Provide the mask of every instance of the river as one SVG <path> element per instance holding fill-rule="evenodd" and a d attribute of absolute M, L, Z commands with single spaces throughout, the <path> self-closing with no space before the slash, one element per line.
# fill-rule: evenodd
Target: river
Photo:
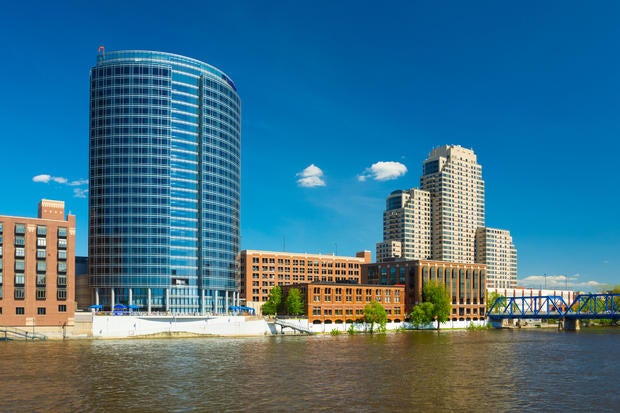
<path fill-rule="evenodd" d="M 617 381 L 620 365 L 620 329 L 586 329 L 576 333 L 535 329 L 519 330 L 410 332 L 370 335 L 256 337 L 252 338 L 225 338 L 49 341 L 45 342 L 0 342 L 0 412 L 190 412 L 246 412 L 377 412 L 448 411 L 471 412 L 556 411 L 618 411 L 620 407 L 620 387 Z"/>

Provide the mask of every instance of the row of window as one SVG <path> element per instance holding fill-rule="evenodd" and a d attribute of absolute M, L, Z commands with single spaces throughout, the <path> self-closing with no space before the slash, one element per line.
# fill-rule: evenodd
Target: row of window
<path fill-rule="evenodd" d="M 320 267 L 337 268 L 359 268 L 361 264 L 357 263 L 350 263 L 332 262 L 320 261 Z M 277 263 L 280 264 L 290 265 L 292 260 L 288 259 L 277 259 Z M 276 258 L 268 258 L 262 257 L 262 263 L 276 263 Z M 306 265 L 306 261 L 304 260 L 293 259 L 292 262 L 293 265 Z M 308 260 L 307 265 L 310 267 L 315 266 L 319 266 L 319 260 Z M 253 257 L 252 260 L 253 263 L 259 263 L 259 257 Z M 279 271 L 281 268 L 279 266 Z"/>
<path fill-rule="evenodd" d="M 26 231 L 26 224 L 15 224 L 14 231 L 14 235 L 25 235 Z M 37 226 L 37 235 L 43 237 L 47 235 L 47 226 Z M 67 227 L 59 227 L 57 231 L 58 237 L 63 238 L 67 237 Z M 4 233 L 3 232 L 3 223 L 0 223 L 0 234 Z M 1 237 L 0 240 L 1 243 Z"/>
<path fill-rule="evenodd" d="M 18 315 L 25 315 L 25 307 L 15 307 L 15 314 Z M 47 308 L 45 307 L 38 307 L 37 310 L 37 315 L 46 315 L 47 313 Z M 67 308 L 65 304 L 60 304 L 62 305 L 58 305 L 58 312 L 63 313 L 67 311 Z M 3 314 L 2 307 L 0 307 L 0 315 L 2 315 Z"/>
<path fill-rule="evenodd" d="M 26 295 L 25 288 L 16 286 L 14 289 L 14 300 L 24 300 Z M 47 291 L 45 287 L 37 287 L 35 291 L 36 299 L 39 300 L 43 300 L 47 299 Z M 57 300 L 67 300 L 67 289 L 63 287 L 58 287 L 56 296 Z M 3 297 L 4 289 L 2 285 L 0 285 L 0 301 Z"/>
<path fill-rule="evenodd" d="M 355 313 L 356 316 L 363 316 L 364 312 L 363 308 L 358 308 L 354 309 L 348 308 L 343 309 L 341 308 L 333 309 L 329 308 L 321 309 L 321 307 L 313 307 L 312 312 L 312 316 L 343 316 L 341 315 L 351 316 Z M 401 307 L 396 307 L 392 309 L 387 307 L 386 312 L 389 315 L 395 314 L 396 315 L 400 315 L 402 310 Z"/>
<path fill-rule="evenodd" d="M 22 273 L 16 273 L 14 276 L 14 285 L 22 287 L 25 285 L 25 275 Z M 36 286 L 46 286 L 46 281 L 47 279 L 46 274 L 36 274 Z M 58 275 L 56 278 L 58 287 L 67 287 L 67 275 Z M 1 272 L 0 275 L 0 286 L 3 285 L 3 277 Z"/>

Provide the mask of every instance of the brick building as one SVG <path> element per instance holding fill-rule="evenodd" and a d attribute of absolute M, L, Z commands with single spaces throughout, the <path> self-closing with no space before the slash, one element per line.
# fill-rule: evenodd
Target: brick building
<path fill-rule="evenodd" d="M 362 265 L 362 283 L 385 285 L 405 284 L 405 291 L 406 311 L 408 315 L 414 306 L 422 302 L 422 291 L 425 284 L 430 281 L 443 284 L 450 295 L 452 307 L 450 321 L 469 321 L 484 320 L 486 316 L 486 265 L 475 263 L 464 263 L 424 260 L 408 260 L 368 264 Z"/>
<path fill-rule="evenodd" d="M 386 310 L 388 321 L 393 322 L 402 322 L 406 316 L 405 311 L 405 285 L 370 285 L 339 283 L 312 282 L 305 284 L 296 284 L 283 287 L 283 297 L 286 297 L 290 288 L 298 288 L 301 292 L 305 307 L 305 313 L 309 323 L 317 324 L 350 323 L 363 320 L 364 316 L 364 307 L 374 300 L 380 303 Z"/>
<path fill-rule="evenodd" d="M 43 200 L 39 203 L 38 218 L 0 216 L 0 326 L 32 327 L 72 325 L 76 307 L 75 302 L 74 268 L 75 264 L 75 234 L 76 224 L 75 215 L 64 215 L 64 201 Z"/>
<path fill-rule="evenodd" d="M 268 295 L 272 287 L 313 282 L 337 282 L 360 283 L 361 265 L 372 261 L 370 251 L 357 252 L 355 257 L 320 254 L 294 253 L 250 250 L 245 250 L 240 252 L 240 270 L 241 274 L 240 297 L 249 306 L 259 309 L 262 304 L 267 301 Z"/>

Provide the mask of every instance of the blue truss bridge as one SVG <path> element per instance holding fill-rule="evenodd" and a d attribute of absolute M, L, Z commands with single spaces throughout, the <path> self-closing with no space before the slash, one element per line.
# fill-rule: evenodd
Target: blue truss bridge
<path fill-rule="evenodd" d="M 620 294 L 604 293 L 597 294 L 579 294 L 572 303 L 567 303 L 562 296 L 552 295 L 547 296 L 501 297 L 497 298 L 487 313 L 487 317 L 492 321 L 501 321 L 507 319 L 553 319 L 570 321 L 574 320 L 595 319 L 608 319 L 616 321 L 620 320 Z"/>

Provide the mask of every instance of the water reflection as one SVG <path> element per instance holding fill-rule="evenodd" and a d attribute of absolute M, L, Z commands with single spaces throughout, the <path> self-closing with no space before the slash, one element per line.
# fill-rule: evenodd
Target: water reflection
<path fill-rule="evenodd" d="M 503 331 L 402 333 L 382 335 L 287 337 L 79 341 L 28 343 L 22 342 L 0 343 L 0 411 L 95 411 L 99 412 L 216 411 L 349 411 L 364 412 L 387 411 L 573 411 L 578 408 L 601 411 L 613 411 L 620 401 L 619 393 L 600 391 L 614 386 L 617 367 L 619 330 L 560 333 L 554 331 Z"/>

